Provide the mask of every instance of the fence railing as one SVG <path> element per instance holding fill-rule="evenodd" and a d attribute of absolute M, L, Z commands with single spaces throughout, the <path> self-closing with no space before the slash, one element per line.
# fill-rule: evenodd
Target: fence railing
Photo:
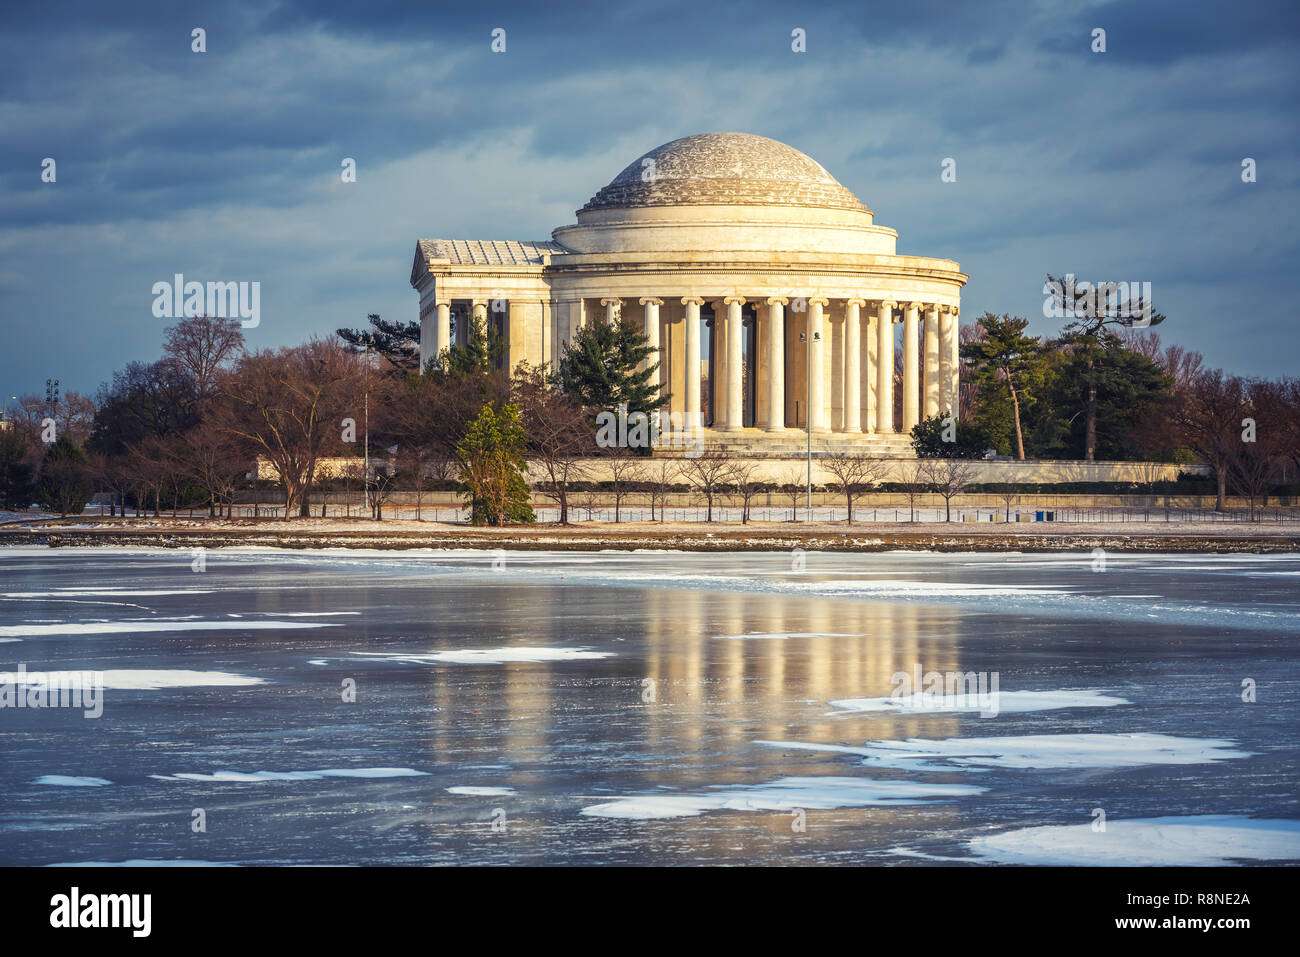
<path fill-rule="evenodd" d="M 982 506 L 953 506 L 950 515 L 943 506 L 899 507 L 853 506 L 853 523 L 881 523 L 896 524 L 950 522 L 955 523 L 1043 523 L 1203 524 L 1300 523 L 1300 508 L 1256 509 L 1254 515 L 1245 509 L 1216 512 L 1211 509 L 1113 507 L 1039 508 L 1023 505 L 1006 508 Z M 804 506 L 751 506 L 749 522 L 846 522 L 847 507 L 816 505 L 810 510 Z M 710 520 L 707 506 L 653 508 L 637 504 L 619 508 L 618 517 L 621 522 L 652 522 L 702 523 Z M 431 523 L 469 523 L 469 511 L 464 507 L 384 506 L 384 520 L 418 520 Z M 596 522 L 609 523 L 616 519 L 613 505 L 572 505 L 568 508 L 568 520 L 572 523 Z M 366 520 L 370 515 L 362 505 L 339 505 L 313 506 L 310 518 Z M 232 519 L 284 519 L 284 505 L 252 504 L 232 506 Z M 741 523 L 743 507 L 721 502 L 712 508 L 713 523 Z M 170 518 L 207 518 L 205 507 L 162 512 Z M 533 508 L 538 522 L 558 522 L 559 507 Z M 108 507 L 90 506 L 84 515 L 108 515 Z"/>

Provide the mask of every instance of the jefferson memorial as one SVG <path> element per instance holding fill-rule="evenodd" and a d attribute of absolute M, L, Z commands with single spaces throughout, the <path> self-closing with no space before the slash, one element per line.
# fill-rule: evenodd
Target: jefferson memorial
<path fill-rule="evenodd" d="M 857 447 L 895 456 L 911 454 L 909 431 L 920 419 L 953 409 L 958 389 L 958 319 L 961 289 L 968 278 L 954 261 L 896 254 L 897 231 L 875 223 L 873 211 L 808 155 L 773 139 L 742 133 L 703 133 L 674 140 L 638 157 L 576 212 L 576 223 L 554 229 L 551 241 L 421 239 L 417 246 L 410 283 L 420 295 L 421 357 L 426 361 L 464 335 L 469 314 L 496 327 L 503 340 L 505 366 L 555 364 L 563 347 L 585 323 L 626 318 L 638 324 L 660 357 L 657 386 L 669 393 L 672 420 L 700 430 L 702 443 L 779 455 L 801 449 L 809 435 L 818 449 Z"/>

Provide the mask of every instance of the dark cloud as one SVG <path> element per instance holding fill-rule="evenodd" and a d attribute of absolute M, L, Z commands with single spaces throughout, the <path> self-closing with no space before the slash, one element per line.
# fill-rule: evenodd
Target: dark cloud
<path fill-rule="evenodd" d="M 234 3 L 53 3 L 5 5 L 0 20 L 0 310 L 9 345 L 0 355 L 5 394 L 37 389 L 48 375 L 86 392 L 127 360 L 155 355 L 161 324 L 149 314 L 149 285 L 178 271 L 263 280 L 264 324 L 253 341 L 270 346 L 361 320 L 368 311 L 413 317 L 416 305 L 405 281 L 418 235 L 543 239 L 636 156 L 669 139 L 706 130 L 746 130 L 782 139 L 814 156 L 900 233 L 900 252 L 956 258 L 970 275 L 965 312 L 1037 312 L 1042 273 L 1069 271 L 1156 281 L 1171 321 L 1161 332 L 1240 372 L 1291 372 L 1293 356 L 1258 346 L 1263 336 L 1289 341 L 1287 304 L 1300 292 L 1294 228 L 1300 185 L 1294 104 L 1300 91 L 1300 9 L 1293 3 L 1105 3 L 1088 8 L 1031 2 L 791 5 L 777 0 L 624 4 Z M 337 174 L 343 156 L 358 160 L 359 183 L 342 187 Z M 1222 321 L 1251 304 L 1248 336 Z M 208 54 L 190 52 L 190 29 L 207 29 Z M 1258 160 L 1259 183 L 1240 182 L 1243 156 Z M 40 184 L 40 162 L 57 158 L 58 183 Z M 1089 52 L 1091 29 L 1107 29 L 1107 54 Z M 955 157 L 959 181 L 940 184 L 939 163 Z M 507 30 L 507 55 L 488 50 L 495 27 Z M 808 53 L 789 51 L 795 28 L 806 30 Z"/>

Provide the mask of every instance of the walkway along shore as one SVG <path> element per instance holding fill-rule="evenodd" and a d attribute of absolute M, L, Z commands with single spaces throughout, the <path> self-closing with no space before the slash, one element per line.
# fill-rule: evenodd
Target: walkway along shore
<path fill-rule="evenodd" d="M 167 519 L 89 526 L 58 523 L 35 523 L 0 527 L 0 546 L 155 548 L 191 549 L 233 547 L 279 548 L 579 550 L 786 551 L 798 548 L 810 551 L 879 552 L 898 550 L 939 551 L 1066 552 L 1098 548 L 1119 552 L 1300 553 L 1300 534 L 1294 524 L 1245 526 L 1127 525 L 1100 527 L 1095 523 L 1034 523 L 1032 530 L 1002 523 L 960 525 L 956 523 L 847 525 L 843 523 L 658 524 L 644 523 L 513 526 L 501 529 L 409 522 L 354 522 L 311 519 L 287 522 L 238 522 Z"/>

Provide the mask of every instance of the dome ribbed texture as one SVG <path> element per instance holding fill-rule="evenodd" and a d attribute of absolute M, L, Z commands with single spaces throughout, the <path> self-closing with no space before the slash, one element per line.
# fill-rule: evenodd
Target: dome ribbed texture
<path fill-rule="evenodd" d="M 599 191 L 580 211 L 647 206 L 702 205 L 737 205 L 796 206 L 867 211 L 864 204 L 814 160 L 790 146 L 765 137 L 742 133 L 703 133 L 675 140 L 648 152 L 625 168 L 609 185 Z"/>

